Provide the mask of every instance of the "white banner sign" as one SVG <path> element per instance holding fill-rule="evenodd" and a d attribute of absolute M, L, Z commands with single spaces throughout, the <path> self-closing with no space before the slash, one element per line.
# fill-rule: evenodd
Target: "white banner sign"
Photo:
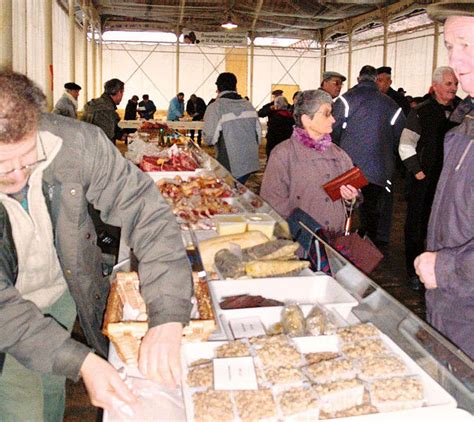
<path fill-rule="evenodd" d="M 106 29 L 112 31 L 125 31 L 129 30 L 136 31 L 163 31 L 163 24 L 158 23 L 154 22 L 149 22 L 127 21 L 108 21 L 106 25 Z"/>
<path fill-rule="evenodd" d="M 210 45 L 231 46 L 247 46 L 247 32 L 221 31 L 219 32 L 196 32 L 196 37 L 198 41 L 202 44 Z"/>

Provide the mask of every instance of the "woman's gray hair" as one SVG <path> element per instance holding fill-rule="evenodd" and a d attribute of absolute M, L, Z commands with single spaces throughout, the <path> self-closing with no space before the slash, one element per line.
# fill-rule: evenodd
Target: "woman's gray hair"
<path fill-rule="evenodd" d="M 444 74 L 449 73 L 454 75 L 454 71 L 451 67 L 447 66 L 442 66 L 435 69 L 432 76 L 432 82 L 437 83 L 442 83 Z"/>
<path fill-rule="evenodd" d="M 316 90 L 309 90 L 303 91 L 296 97 L 296 101 L 294 105 L 294 115 L 295 123 L 297 127 L 303 128 L 301 119 L 303 115 L 307 115 L 311 120 L 315 114 L 323 104 L 332 104 L 332 97 L 326 92 L 320 89 Z"/>
<path fill-rule="evenodd" d="M 287 109 L 289 105 L 287 99 L 283 96 L 279 96 L 275 98 L 274 103 L 276 109 Z"/>

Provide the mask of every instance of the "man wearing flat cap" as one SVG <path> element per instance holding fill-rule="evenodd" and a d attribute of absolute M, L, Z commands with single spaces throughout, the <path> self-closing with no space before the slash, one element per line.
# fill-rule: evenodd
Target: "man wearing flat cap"
<path fill-rule="evenodd" d="M 377 69 L 377 78 L 376 82 L 381 92 L 387 95 L 395 101 L 402 109 L 403 112 L 407 117 L 411 109 L 408 101 L 405 96 L 400 93 L 396 91 L 391 87 L 392 81 L 391 76 L 392 72 L 392 68 L 388 66 L 384 66 Z"/>
<path fill-rule="evenodd" d="M 274 102 L 276 98 L 283 95 L 283 90 L 279 89 L 277 89 L 272 91 L 271 96 L 272 94 L 272 101 L 268 103 L 263 106 L 258 112 L 258 117 L 264 118 L 265 117 L 269 117 L 269 116 L 271 112 L 274 108 Z"/>
<path fill-rule="evenodd" d="M 426 289 L 427 321 L 450 340 L 472 359 L 474 359 L 474 338 L 473 334 L 474 320 L 474 101 L 474 1 L 464 1 L 450 2 L 445 1 L 428 6 L 427 12 L 431 19 L 444 23 L 444 40 L 448 51 L 449 65 L 454 71 L 464 91 L 470 94 L 459 105 L 449 118 L 461 124 L 449 131 L 444 140 L 444 159 L 442 172 L 438 183 L 428 226 L 427 251 L 415 258 L 415 269 Z"/>
<path fill-rule="evenodd" d="M 77 100 L 79 95 L 79 91 L 81 90 L 81 86 L 73 82 L 69 82 L 64 85 L 65 91 L 61 98 L 58 101 L 53 109 L 53 113 L 72 118 L 77 119 L 77 112 L 78 104 Z"/>
<path fill-rule="evenodd" d="M 333 99 L 337 98 L 340 94 L 343 84 L 346 79 L 346 77 L 339 73 L 334 71 L 327 71 L 323 73 L 323 77 L 320 89 L 321 89 L 330 94 Z"/>

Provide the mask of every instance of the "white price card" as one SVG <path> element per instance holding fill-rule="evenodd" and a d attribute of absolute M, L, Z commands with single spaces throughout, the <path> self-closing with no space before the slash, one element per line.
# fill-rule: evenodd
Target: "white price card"
<path fill-rule="evenodd" d="M 214 387 L 215 390 L 257 390 L 258 388 L 256 373 L 252 357 L 239 357 L 237 358 L 225 358 L 213 359 Z"/>
<path fill-rule="evenodd" d="M 235 339 L 247 338 L 261 336 L 266 334 L 265 329 L 259 317 L 246 317 L 244 318 L 232 319 L 228 322 Z"/>

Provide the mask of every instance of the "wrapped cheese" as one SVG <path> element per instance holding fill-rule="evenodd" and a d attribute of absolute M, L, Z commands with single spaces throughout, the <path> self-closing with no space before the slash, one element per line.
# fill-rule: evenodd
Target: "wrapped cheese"
<path fill-rule="evenodd" d="M 228 248 L 231 243 L 239 245 L 242 248 L 247 248 L 267 242 L 269 239 L 262 233 L 258 231 L 248 231 L 248 232 L 215 237 L 201 241 L 198 247 L 203 265 L 204 269 L 208 272 L 214 272 L 213 266 L 216 253 L 222 249 Z"/>
<path fill-rule="evenodd" d="M 245 264 L 245 270 L 248 275 L 253 278 L 275 277 L 292 276 L 298 275 L 301 271 L 309 266 L 309 261 L 303 261 L 293 260 L 289 261 L 271 260 L 264 261 L 251 261 Z"/>
<path fill-rule="evenodd" d="M 112 283 L 110 292 L 107 303 L 102 332 L 108 337 L 113 344 L 119 356 L 124 363 L 128 365 L 137 365 L 141 339 L 146 333 L 148 329 L 148 316 L 146 310 L 146 305 L 142 297 L 139 292 L 139 280 L 136 272 L 122 273 L 117 273 L 116 280 Z"/>
<path fill-rule="evenodd" d="M 296 304 L 291 304 L 293 305 L 288 305 L 283 308 L 281 316 L 281 323 L 284 333 L 292 337 L 300 337 L 305 335 L 305 320 L 304 315 L 300 307 Z"/>

